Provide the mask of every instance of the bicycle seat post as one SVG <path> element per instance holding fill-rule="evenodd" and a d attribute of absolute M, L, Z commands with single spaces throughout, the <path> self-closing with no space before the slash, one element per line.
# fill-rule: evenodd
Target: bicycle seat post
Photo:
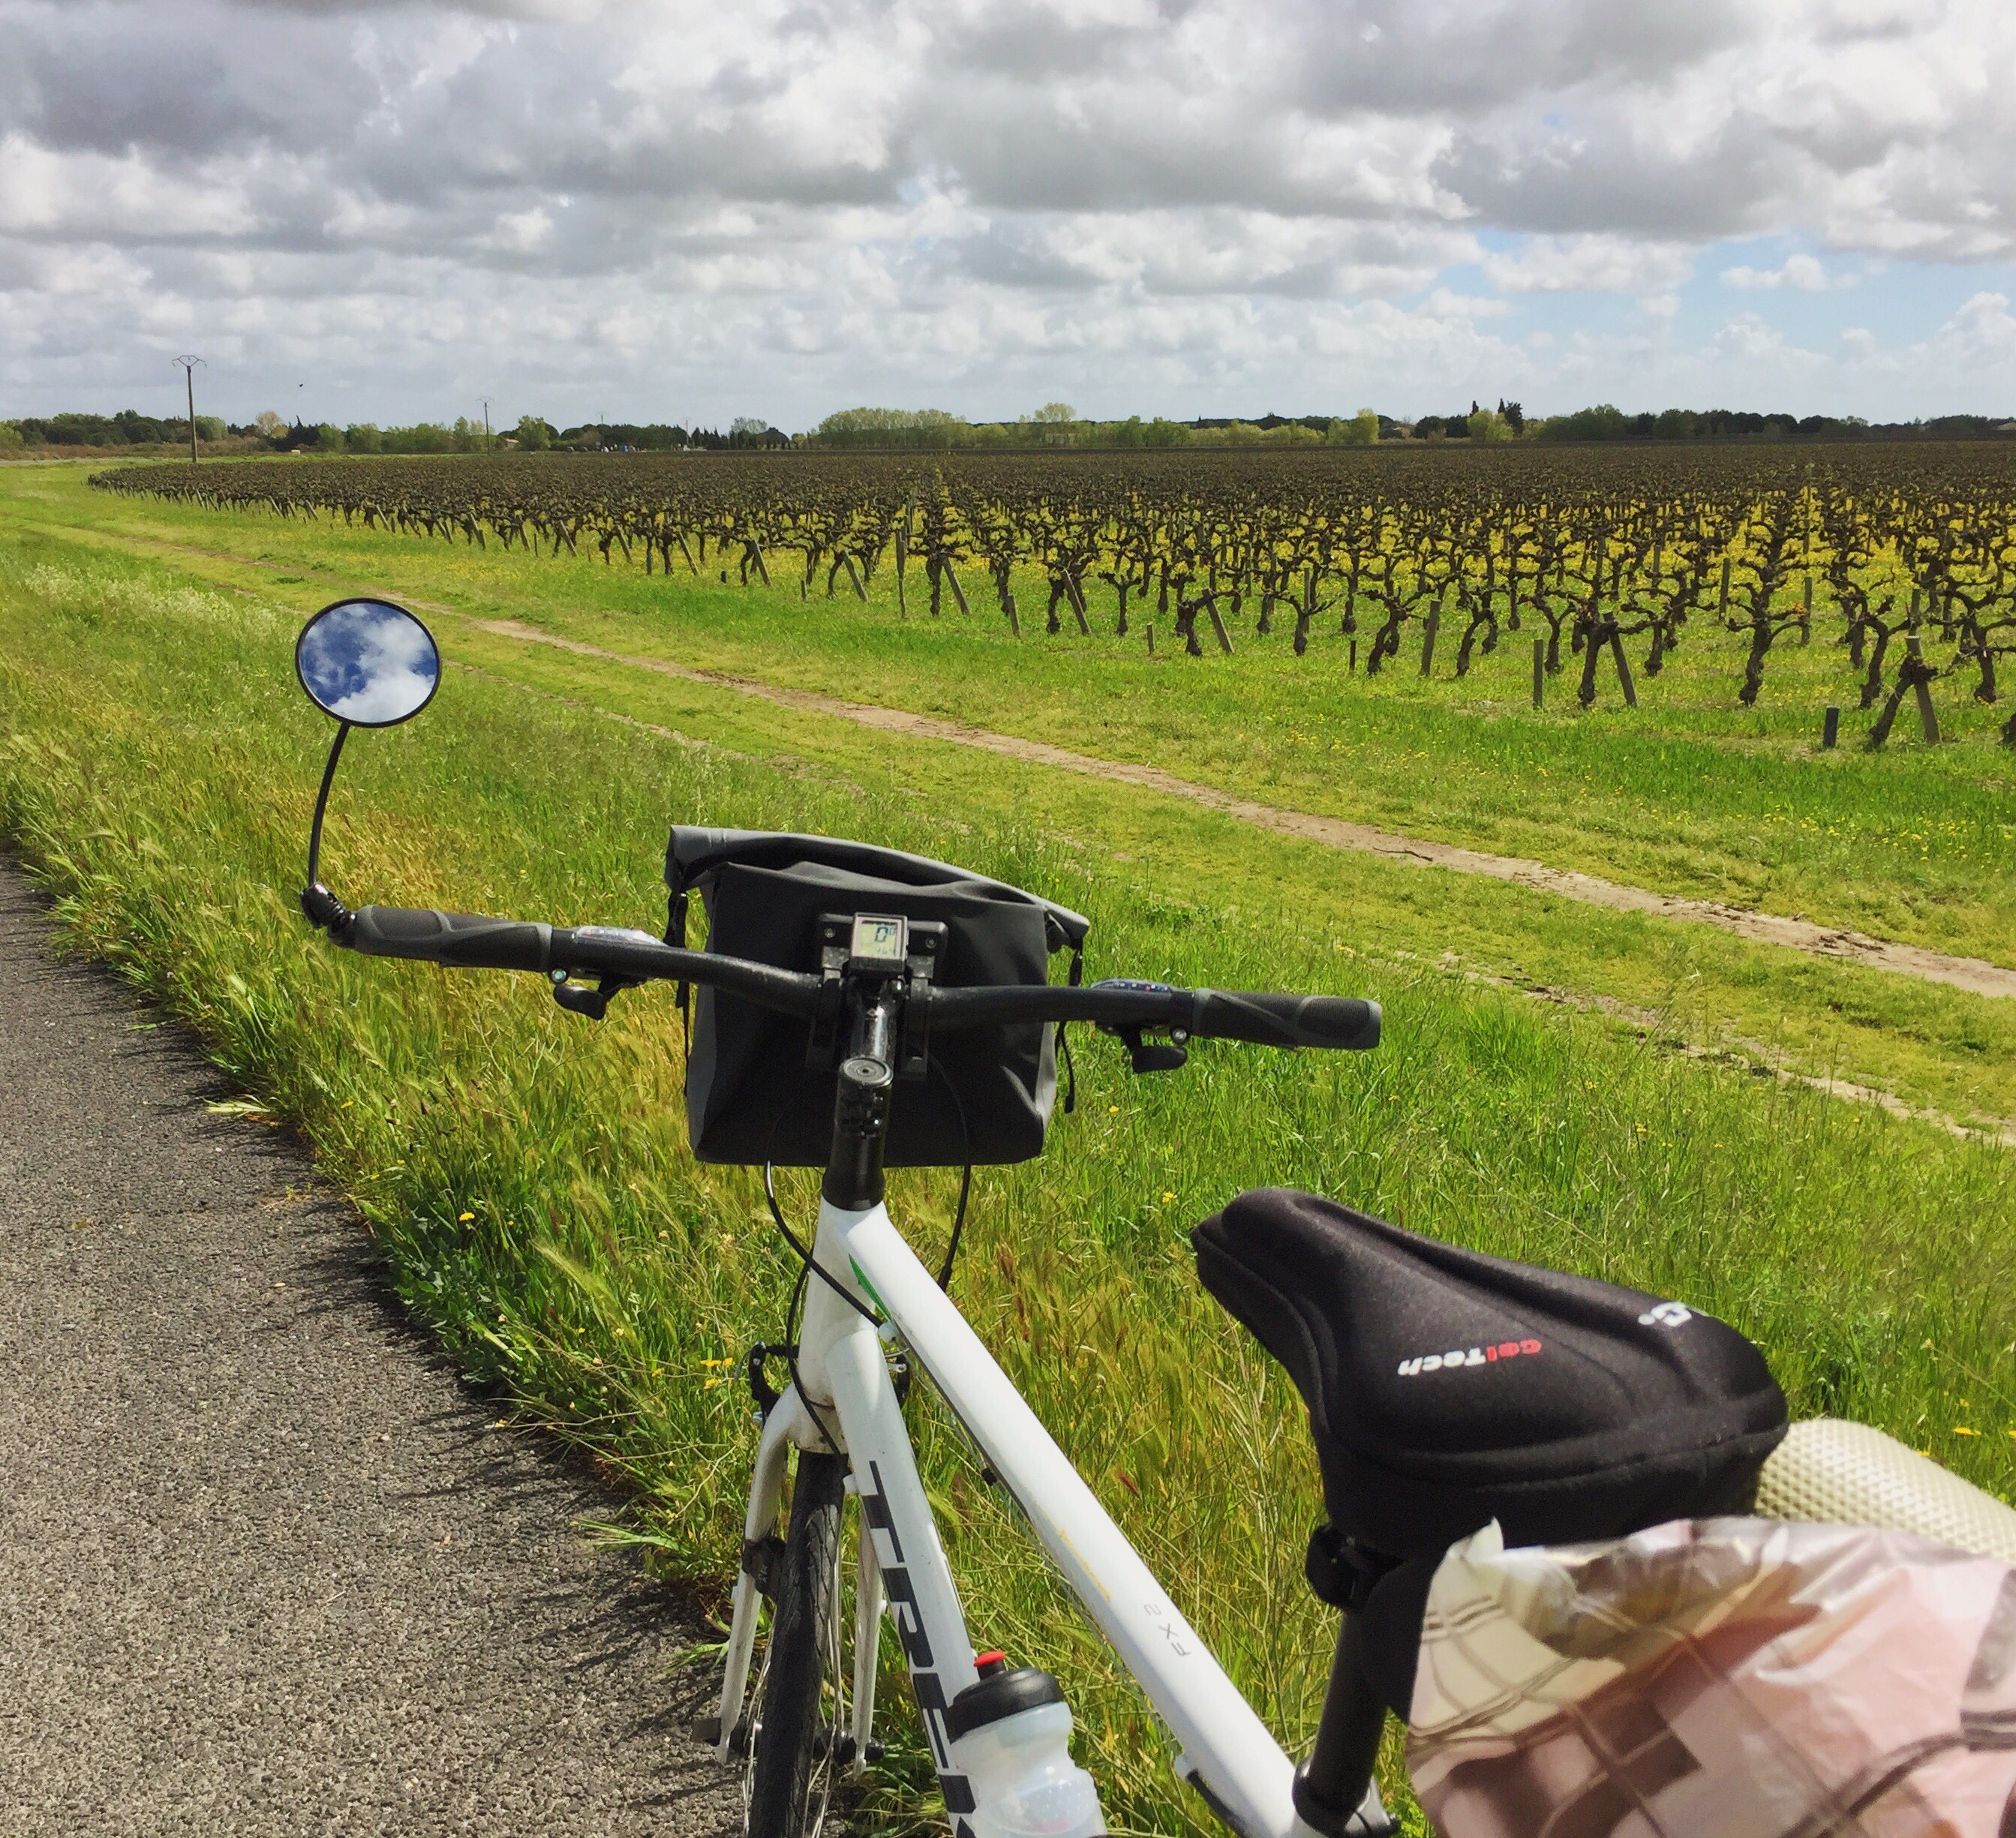
<path fill-rule="evenodd" d="M 1359 1616 L 1348 1610 L 1343 1612 L 1316 1743 L 1310 1756 L 1296 1771 L 1293 1785 L 1293 1802 L 1302 1821 L 1324 1838 L 1386 1838 L 1399 1829 L 1383 1805 L 1373 1778 L 1387 1711 L 1365 1674 L 1363 1632 Z"/>

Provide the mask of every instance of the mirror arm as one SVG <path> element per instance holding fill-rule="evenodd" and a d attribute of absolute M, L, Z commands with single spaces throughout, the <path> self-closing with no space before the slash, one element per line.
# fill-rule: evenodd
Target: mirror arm
<path fill-rule="evenodd" d="M 304 889 L 300 897 L 301 908 L 310 922 L 334 937 L 346 931 L 354 917 L 348 908 L 323 885 L 316 882 Z"/>
<path fill-rule="evenodd" d="M 351 724 L 340 721 L 326 762 L 314 811 L 308 854 L 307 882 L 301 897 L 301 908 L 309 921 L 332 933 L 347 925 L 351 916 L 347 908 L 318 879 L 319 860 L 326 811 L 335 772 Z"/>

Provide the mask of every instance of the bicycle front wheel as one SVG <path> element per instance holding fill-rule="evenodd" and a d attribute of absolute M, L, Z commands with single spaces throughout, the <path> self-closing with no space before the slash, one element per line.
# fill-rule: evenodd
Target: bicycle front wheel
<path fill-rule="evenodd" d="M 817 1838 L 844 1762 L 846 1678 L 841 1669 L 840 1563 L 842 1505 L 848 1462 L 844 1455 L 799 1454 L 787 1540 L 774 1582 L 772 1631 L 754 1696 L 758 1717 L 751 1733 L 746 1786 L 747 1838 Z"/>

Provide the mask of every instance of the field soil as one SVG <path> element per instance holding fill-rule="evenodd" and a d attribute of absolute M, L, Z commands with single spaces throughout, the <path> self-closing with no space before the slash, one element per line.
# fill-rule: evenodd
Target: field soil
<path fill-rule="evenodd" d="M 499 1831 L 547 1838 L 706 1837 L 727 1832 L 740 1793 L 684 1732 L 701 1679 L 674 1666 L 696 1634 L 691 1610 L 624 1556 L 592 1548 L 577 1521 L 608 1516 L 615 1504 L 545 1440 L 509 1425 L 509 1407 L 466 1390 L 392 1299 L 364 1224 L 290 1137 L 229 1109 L 235 1095 L 178 1027 L 142 1008 L 103 971 L 55 958 L 47 907 L 3 858 L 0 865 L 0 1832 L 31 1838 L 205 1838 L 220 1832 L 421 1835 Z"/>

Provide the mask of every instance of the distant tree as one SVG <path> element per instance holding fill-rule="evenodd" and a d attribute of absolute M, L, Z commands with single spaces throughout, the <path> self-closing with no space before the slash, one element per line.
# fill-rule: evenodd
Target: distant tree
<path fill-rule="evenodd" d="M 765 418 L 746 415 L 738 415 L 733 419 L 729 432 L 731 439 L 737 436 L 750 438 L 759 437 L 768 431 L 769 425 Z"/>
<path fill-rule="evenodd" d="M 20 449 L 23 444 L 23 438 L 20 429 L 10 422 L 0 422 L 0 450 L 10 451 Z"/>
<path fill-rule="evenodd" d="M 453 451 L 454 438 L 450 429 L 435 424 L 423 423 L 405 427 L 393 427 L 383 430 L 383 451 L 394 453 L 439 453 Z"/>
<path fill-rule="evenodd" d="M 1364 408 L 1350 421 L 1338 419 L 1330 422 L 1324 437 L 1329 444 L 1348 446 L 1368 446 L 1377 444 L 1381 433 L 1380 418 L 1376 411 Z"/>
<path fill-rule="evenodd" d="M 1501 400 L 1498 411 L 1511 429 L 1515 437 L 1523 437 L 1526 423 L 1521 405 L 1516 401 L 1509 402 Z"/>
<path fill-rule="evenodd" d="M 520 451 L 542 451 L 550 448 L 555 432 L 541 417 L 528 414 L 520 416 L 514 433 Z"/>
<path fill-rule="evenodd" d="M 1068 403 L 1053 401 L 1045 405 L 1025 419 L 1031 423 L 1046 425 L 1067 424 L 1078 419 L 1075 410 Z"/>
<path fill-rule="evenodd" d="M 220 441 L 228 437 L 229 430 L 225 423 L 220 417 L 200 415 L 196 419 L 196 432 L 200 441 Z"/>
<path fill-rule="evenodd" d="M 255 419 L 254 428 L 260 437 L 270 441 L 278 441 L 284 438 L 287 431 L 286 425 L 283 417 L 276 412 L 269 409 L 260 412 Z"/>
<path fill-rule="evenodd" d="M 319 451 L 326 453 L 341 453 L 345 448 L 345 438 L 342 430 L 330 424 L 320 424 L 315 430 L 315 445 Z"/>
<path fill-rule="evenodd" d="M 1466 430 L 1469 437 L 1479 443 L 1496 444 L 1508 442 L 1514 437 L 1507 419 L 1496 412 L 1475 409 L 1467 419 Z"/>
<path fill-rule="evenodd" d="M 1545 441 L 1571 442 L 1611 441 L 1626 437 L 1633 430 L 1634 422 L 1611 405 L 1602 404 L 1570 414 L 1551 418 L 1536 430 L 1536 437 Z"/>
<path fill-rule="evenodd" d="M 973 444 L 977 437 L 972 426 L 942 410 L 929 408 L 914 410 L 863 407 L 839 411 L 826 416 L 808 437 L 814 444 L 839 448 L 916 448 L 936 450 Z"/>
<path fill-rule="evenodd" d="M 352 424 L 345 430 L 344 437 L 346 450 L 357 453 L 379 453 L 384 450 L 383 434 L 375 423 Z"/>

